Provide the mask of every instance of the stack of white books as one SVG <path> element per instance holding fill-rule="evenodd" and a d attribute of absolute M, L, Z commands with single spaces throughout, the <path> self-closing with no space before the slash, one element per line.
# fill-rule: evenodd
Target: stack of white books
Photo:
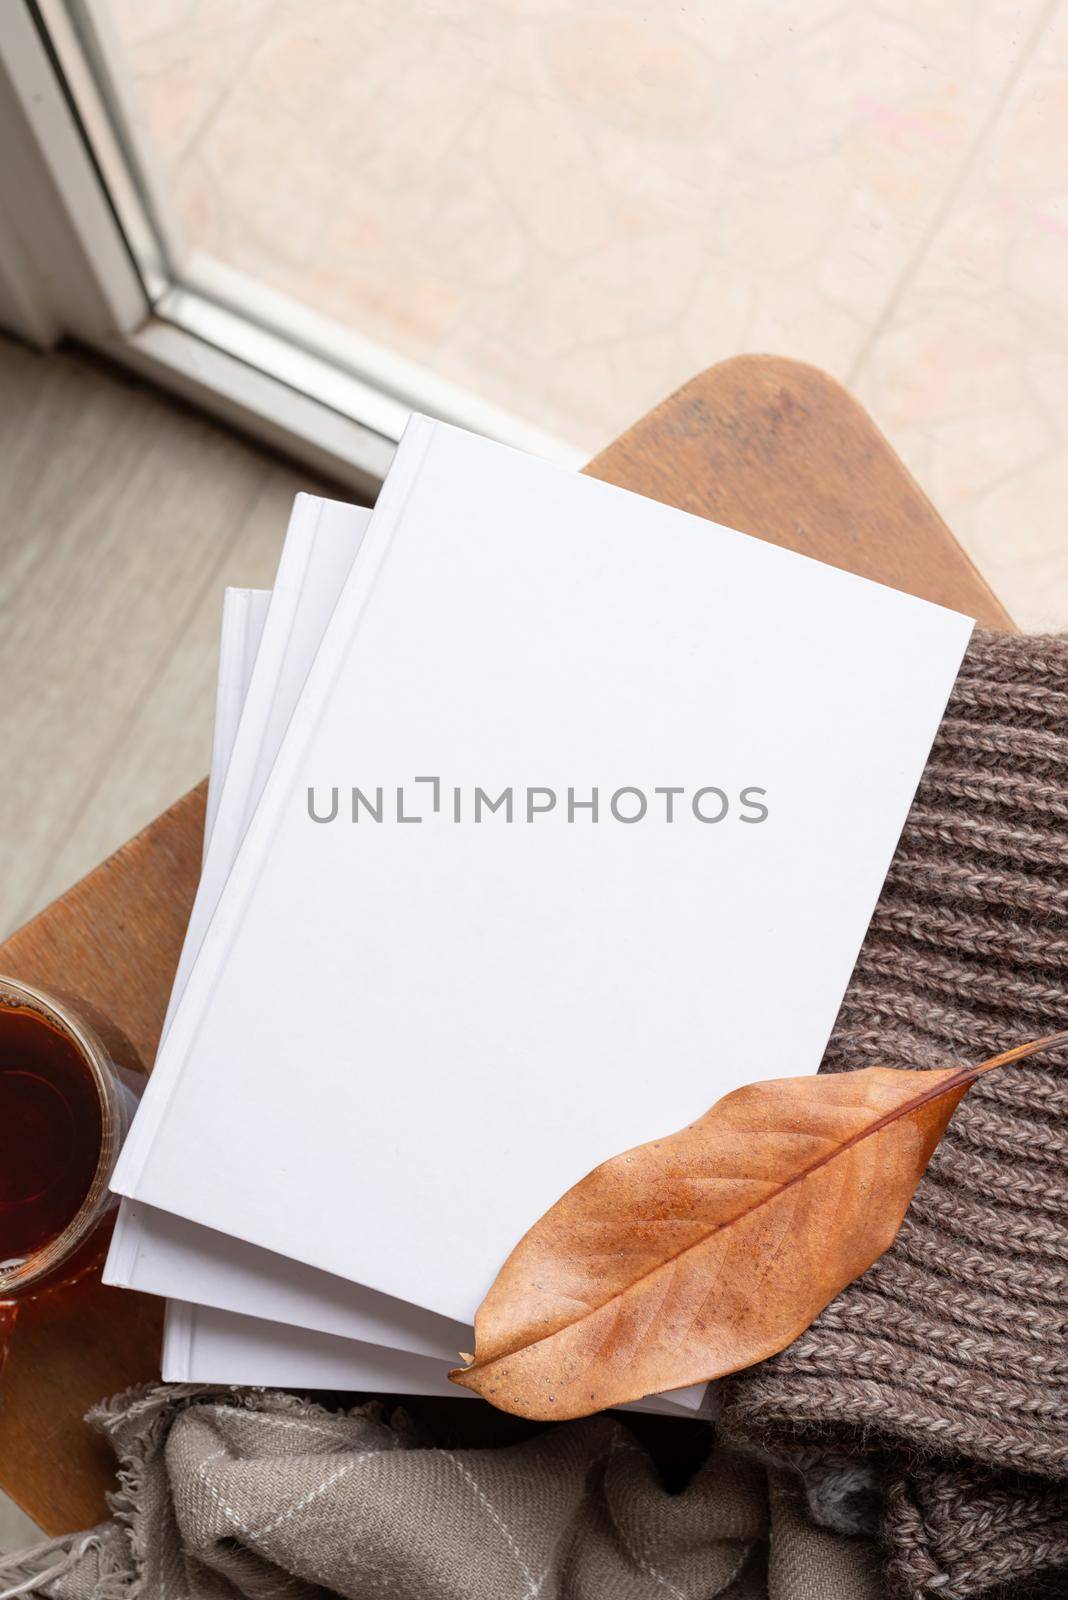
<path fill-rule="evenodd" d="M 602 1159 L 684 1125 L 743 1082 L 816 1071 L 970 633 L 970 619 L 417 415 L 410 423 L 374 510 L 298 496 L 272 592 L 227 592 L 203 871 L 156 1064 L 114 1178 L 123 1200 L 105 1281 L 169 1297 L 163 1372 L 168 1379 L 471 1397 L 446 1379 L 472 1341 L 471 1318 L 509 1250 L 554 1200 Z M 694 1415 L 704 1393 L 699 1384 L 641 1404 Z"/>

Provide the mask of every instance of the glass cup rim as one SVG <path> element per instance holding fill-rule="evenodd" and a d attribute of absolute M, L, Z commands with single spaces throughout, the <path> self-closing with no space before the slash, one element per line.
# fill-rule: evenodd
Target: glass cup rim
<path fill-rule="evenodd" d="M 72 1008 L 72 1003 L 25 981 L 0 972 L 0 1008 L 23 1006 L 53 1025 L 74 1044 L 90 1072 L 101 1113 L 101 1146 L 91 1184 L 79 1207 L 64 1229 L 50 1242 L 17 1267 L 0 1268 L 0 1299 L 11 1298 L 48 1275 L 82 1244 L 96 1225 L 109 1192 L 108 1183 L 121 1145 L 122 1125 L 118 1093 L 112 1072 L 110 1055 L 95 1031 Z"/>

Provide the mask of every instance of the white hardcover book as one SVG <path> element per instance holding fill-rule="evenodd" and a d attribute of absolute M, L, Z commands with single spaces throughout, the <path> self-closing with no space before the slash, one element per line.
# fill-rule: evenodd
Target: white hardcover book
<path fill-rule="evenodd" d="M 239 590 L 225 606 L 220 658 L 226 663 L 218 691 L 202 873 L 164 1024 L 164 1037 L 222 890 L 261 786 L 265 755 L 272 760 L 302 688 L 313 654 L 370 521 L 368 509 L 305 495 L 296 496 L 273 590 L 245 607 Z M 180 1235 L 149 1209 L 126 1200 L 121 1204 L 103 1275 L 105 1283 L 189 1299 L 217 1278 L 232 1279 L 233 1263 L 216 1259 L 219 1237 L 188 1225 Z M 268 1256 L 268 1272 L 276 1259 Z"/>
<path fill-rule="evenodd" d="M 450 1382 L 442 1361 L 397 1350 L 358 1343 L 301 1328 L 294 1329 L 224 1311 L 169 1302 L 165 1325 L 163 1380 L 170 1382 L 228 1383 L 307 1389 L 332 1389 L 387 1394 L 477 1399 L 473 1393 Z M 713 1391 L 703 1389 L 700 1410 L 680 1406 L 667 1396 L 654 1396 L 616 1409 L 694 1418 L 713 1414 Z"/>
<path fill-rule="evenodd" d="M 242 651 L 252 668 L 239 701 L 237 727 L 225 767 L 218 769 L 213 746 L 213 775 L 210 779 L 202 870 L 162 1030 L 161 1049 L 179 999 L 228 874 L 257 796 L 251 786 L 266 743 L 276 751 L 307 674 L 307 663 L 286 673 L 285 667 L 304 640 L 293 628 L 299 610 L 312 613 L 320 636 L 371 519 L 368 509 L 306 495 L 296 496 L 275 580 L 260 626 L 244 615 L 240 602 L 224 611 L 224 644 L 234 641 L 227 677 L 234 679 Z M 124 1287 L 142 1287 L 131 1280 L 148 1225 L 143 1209 L 122 1201 L 103 1273 L 104 1282 Z M 221 688 L 217 696 L 215 740 L 234 707 L 229 689 Z M 262 603 L 254 601 L 250 609 L 258 611 Z"/>
<path fill-rule="evenodd" d="M 458 1357 L 460 1326 L 403 1302 L 392 1300 L 154 1209 L 127 1202 L 136 1217 L 137 1261 L 151 1264 L 150 1278 L 162 1272 L 165 1281 L 187 1283 L 186 1292 L 209 1292 L 205 1304 L 170 1298 L 165 1316 L 161 1374 L 166 1381 L 231 1382 L 303 1388 L 345 1388 L 370 1392 L 473 1397 L 447 1380 L 447 1369 Z M 256 660 L 249 633 L 266 614 L 269 592 L 230 589 L 225 592 L 211 777 L 227 773 L 242 707 Z M 705 1387 L 636 1402 L 633 1409 L 692 1416 L 705 1404 Z M 318 1321 L 307 1322 L 309 1301 L 313 1318 L 326 1314 L 344 1329 L 355 1324 L 359 1338 L 315 1331 Z M 322 606 L 324 627 L 330 609 L 319 595 L 309 603 Z M 294 1310 L 296 1326 L 285 1324 L 284 1310 Z M 247 1315 L 252 1306 L 272 1315 Z M 390 1347 L 399 1334 L 400 1348 Z"/>
<path fill-rule="evenodd" d="M 295 1328 L 214 1308 L 172 1301 L 167 1304 L 161 1378 L 168 1382 L 226 1383 L 403 1394 L 457 1396 L 465 1392 L 448 1380 L 447 1369 L 440 1360 L 300 1328 Z"/>
<path fill-rule="evenodd" d="M 439 1367 L 456 1364 L 457 1352 L 470 1346 L 470 1327 L 231 1237 L 132 1201 L 138 1229 L 137 1254 L 118 1285 L 289 1326 L 391 1347 L 434 1359 Z M 700 1402 L 700 1389 L 685 1397 L 695 1408 Z M 116 1275 L 110 1268 L 108 1282 L 116 1283 Z"/>
<path fill-rule="evenodd" d="M 742 1082 L 816 1068 L 971 630 L 969 619 L 423 418 L 412 419 L 195 963 L 115 1176 L 119 1192 L 452 1318 L 467 1321 L 510 1247 L 556 1197 L 604 1157 L 688 1122 Z"/>
<path fill-rule="evenodd" d="M 301 495 L 296 502 L 280 568 L 280 601 L 263 592 L 253 605 L 272 618 L 258 651 L 250 650 L 248 591 L 229 591 L 225 602 L 213 759 L 224 781 L 212 781 L 228 825 L 216 835 L 213 810 L 206 831 L 204 870 L 197 897 L 198 912 L 187 937 L 168 1012 L 172 1014 L 195 956 L 197 936 L 208 924 L 231 867 L 236 845 L 266 779 L 347 571 L 354 560 L 370 514 L 363 509 Z M 267 1320 L 432 1357 L 441 1370 L 471 1343 L 470 1327 L 141 1203 L 123 1200 L 103 1276 L 108 1284 Z M 673 1391 L 673 1404 L 694 1411 L 702 1404 L 703 1384 Z M 282 1365 L 291 1383 L 310 1382 L 293 1369 L 293 1345 Z M 211 1343 L 202 1341 L 198 1348 L 210 1356 Z M 350 1368 L 356 1358 L 350 1349 L 344 1356 Z M 244 672 L 241 696 L 233 692 Z"/>

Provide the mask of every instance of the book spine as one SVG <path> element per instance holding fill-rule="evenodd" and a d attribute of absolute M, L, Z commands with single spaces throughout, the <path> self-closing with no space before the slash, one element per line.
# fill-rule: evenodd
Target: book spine
<path fill-rule="evenodd" d="M 241 680 L 241 667 L 246 656 L 249 619 L 249 589 L 227 588 L 224 593 L 211 760 L 208 782 L 202 864 L 207 858 L 226 772 L 229 765 L 244 686 Z"/>
<path fill-rule="evenodd" d="M 107 1255 L 102 1272 L 102 1280 L 106 1285 L 124 1288 L 131 1287 L 137 1251 L 139 1228 L 139 1209 L 135 1203 L 123 1200 L 120 1204 Z"/>
<path fill-rule="evenodd" d="M 206 861 L 242 715 L 252 679 L 273 591 L 236 588 L 227 588 L 224 595 L 211 764 L 208 782 L 204 845 L 202 860 Z"/>

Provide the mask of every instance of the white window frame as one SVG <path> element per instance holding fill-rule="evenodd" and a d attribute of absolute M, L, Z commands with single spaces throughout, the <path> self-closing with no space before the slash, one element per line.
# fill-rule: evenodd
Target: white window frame
<path fill-rule="evenodd" d="M 185 247 L 142 130 L 132 85 L 125 81 L 104 0 L 4 0 L 0 7 L 0 205 L 0 325 L 44 350 L 66 337 L 75 339 L 367 497 L 376 493 L 410 410 L 417 409 L 574 466 L 580 453 L 523 420 L 229 268 Z M 97 77 L 106 64 L 108 89 L 106 102 Z"/>

